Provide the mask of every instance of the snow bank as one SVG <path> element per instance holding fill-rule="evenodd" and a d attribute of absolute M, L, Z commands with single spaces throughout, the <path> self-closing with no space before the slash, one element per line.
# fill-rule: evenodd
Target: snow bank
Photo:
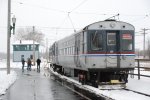
<path fill-rule="evenodd" d="M 6 93 L 6 91 L 10 86 L 11 85 L 14 83 L 17 78 L 17 75 L 15 71 L 11 71 L 11 72 L 8 76 L 6 70 L 2 70 L 4 71 L 0 71 L 0 95 L 2 95 Z"/>

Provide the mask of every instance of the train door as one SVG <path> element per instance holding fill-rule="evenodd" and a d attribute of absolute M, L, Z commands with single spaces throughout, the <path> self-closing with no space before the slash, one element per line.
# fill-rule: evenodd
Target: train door
<path fill-rule="evenodd" d="M 74 60 L 76 67 L 80 67 L 79 52 L 80 54 L 80 34 L 77 34 L 75 37 L 75 50 L 74 48 L 75 51 L 74 56 Z"/>
<path fill-rule="evenodd" d="M 118 56 L 119 58 L 119 54 L 118 54 L 120 49 L 118 48 L 120 48 L 120 44 L 119 31 L 107 31 L 106 34 L 107 41 L 106 44 L 106 67 L 115 68 L 120 66 L 118 59 L 119 60 Z"/>
<path fill-rule="evenodd" d="M 55 57 L 56 64 L 59 64 L 58 59 L 58 45 L 59 44 L 55 43 L 55 49 L 56 47 L 55 55 L 56 59 Z"/>

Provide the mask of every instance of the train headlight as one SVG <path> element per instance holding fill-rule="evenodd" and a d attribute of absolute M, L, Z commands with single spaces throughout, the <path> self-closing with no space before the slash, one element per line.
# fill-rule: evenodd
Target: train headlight
<path fill-rule="evenodd" d="M 114 22 L 112 22 L 111 24 L 110 22 L 110 27 L 113 28 L 116 26 Z"/>

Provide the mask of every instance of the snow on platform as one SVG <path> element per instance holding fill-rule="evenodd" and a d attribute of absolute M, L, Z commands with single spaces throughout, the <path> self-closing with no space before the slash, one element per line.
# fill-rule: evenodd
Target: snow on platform
<path fill-rule="evenodd" d="M 11 71 L 11 73 L 7 75 L 7 74 L 6 70 L 0 70 L 0 95 L 2 95 L 6 93 L 6 91 L 10 86 L 11 85 L 14 83 L 17 78 L 17 75 L 15 71 Z"/>
<path fill-rule="evenodd" d="M 7 75 L 6 67 L 7 69 L 6 64 L 7 66 L 6 59 L 0 59 L 0 95 L 1 95 L 5 94 L 7 89 L 16 81 L 17 77 L 17 73 L 11 69 L 11 70 L 10 74 Z M 22 63 L 20 62 L 12 62 L 12 59 L 10 63 L 10 68 L 20 68 L 20 71 L 22 67 Z M 32 66 L 32 69 L 36 69 L 37 67 L 36 66 Z M 45 61 L 43 61 L 42 65 L 41 63 L 42 67 L 41 65 L 42 68 L 45 63 Z M 27 64 L 24 65 L 27 66 Z"/>

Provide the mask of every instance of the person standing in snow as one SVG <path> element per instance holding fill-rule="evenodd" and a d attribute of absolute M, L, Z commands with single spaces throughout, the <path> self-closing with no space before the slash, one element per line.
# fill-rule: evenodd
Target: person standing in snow
<path fill-rule="evenodd" d="M 21 61 L 22 63 L 22 72 L 24 72 L 24 67 L 25 61 L 23 57 Z"/>
<path fill-rule="evenodd" d="M 40 66 L 41 60 L 38 58 L 36 62 L 37 62 L 37 72 L 40 72 Z"/>
<path fill-rule="evenodd" d="M 27 65 L 28 63 L 27 70 L 31 71 L 31 60 L 32 59 L 28 58 Z"/>

